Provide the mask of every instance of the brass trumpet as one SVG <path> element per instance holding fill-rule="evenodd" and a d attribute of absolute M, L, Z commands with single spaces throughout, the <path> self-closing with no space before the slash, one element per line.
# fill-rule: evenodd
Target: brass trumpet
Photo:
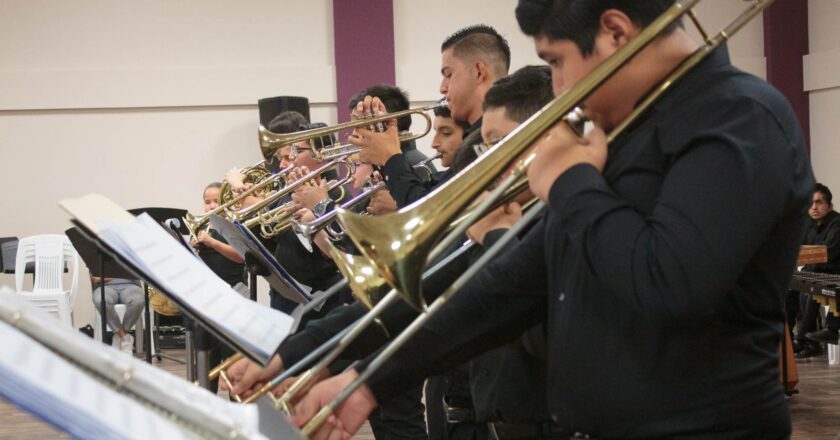
<path fill-rule="evenodd" d="M 343 185 L 351 179 L 354 169 L 354 164 L 341 160 L 334 160 L 323 165 L 294 182 L 287 185 L 280 190 L 276 191 L 264 199 L 251 206 L 232 213 L 230 217 L 250 229 L 260 224 L 262 235 L 267 238 L 276 235 L 288 228 L 291 215 L 288 210 L 292 203 L 286 203 L 272 209 L 264 210 L 268 207 L 290 195 L 300 186 L 328 171 L 342 166 L 346 168 L 345 177 L 328 185 L 330 191 Z"/>
<path fill-rule="evenodd" d="M 302 245 L 311 252 L 313 249 L 312 243 L 314 235 L 332 222 L 335 218 L 337 214 L 338 210 L 333 210 L 310 222 L 301 223 L 293 219 L 289 220 L 289 224 L 300 240 Z M 339 206 L 345 209 L 348 209 L 357 204 L 368 200 L 372 195 L 385 187 L 385 182 L 379 182 L 373 186 Z M 344 233 L 336 233 L 332 232 L 329 237 L 336 240 L 342 237 Z"/>
<path fill-rule="evenodd" d="M 188 212 L 183 219 L 186 226 L 193 238 L 197 237 L 198 233 L 208 227 L 211 215 L 220 215 L 223 213 L 235 213 L 235 207 L 249 196 L 256 195 L 272 186 L 276 184 L 280 185 L 285 176 L 292 168 L 290 167 L 279 172 L 268 176 L 243 192 L 238 195 L 227 200 L 221 204 L 221 190 L 220 193 L 220 204 L 212 210 L 202 215 L 196 216 Z"/>
<path fill-rule="evenodd" d="M 273 133 L 261 125 L 258 132 L 260 148 L 264 157 L 268 157 L 282 147 L 299 141 L 310 140 L 325 137 L 331 137 L 335 134 L 360 127 L 379 124 L 385 121 L 415 114 L 421 115 L 426 123 L 424 130 L 417 134 L 407 133 L 401 136 L 401 141 L 407 141 L 421 138 L 430 132 L 433 124 L 428 112 L 446 104 L 445 100 L 441 100 L 437 104 L 376 116 L 360 118 L 354 121 L 344 123 L 331 126 L 317 128 L 286 134 Z M 331 156 L 343 156 L 347 151 L 343 154 L 337 153 Z M 347 145 L 341 145 L 339 147 L 350 147 Z"/>

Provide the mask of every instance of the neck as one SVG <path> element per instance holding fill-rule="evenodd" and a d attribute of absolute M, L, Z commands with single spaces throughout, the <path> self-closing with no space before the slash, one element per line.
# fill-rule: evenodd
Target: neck
<path fill-rule="evenodd" d="M 670 35 L 659 38 L 642 51 L 629 63 L 624 67 L 625 72 L 620 72 L 613 78 L 621 80 L 623 92 L 613 107 L 605 112 L 604 116 L 609 127 L 614 127 L 621 123 L 633 110 L 638 102 L 651 92 L 672 71 L 684 60 L 694 52 L 698 46 L 683 30 L 677 30 Z"/>

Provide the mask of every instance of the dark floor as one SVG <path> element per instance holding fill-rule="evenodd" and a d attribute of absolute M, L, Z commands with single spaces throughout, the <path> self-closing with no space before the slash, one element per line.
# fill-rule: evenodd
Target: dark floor
<path fill-rule="evenodd" d="M 811 361 L 798 363 L 800 377 L 799 392 L 791 398 L 790 403 L 794 425 L 793 440 L 840 440 L 840 366 L 829 366 L 825 356 L 815 358 Z M 0 399 L 0 439 L 37 439 L 70 438 L 65 434 L 61 433 Z M 186 376 L 184 366 L 164 359 L 159 365 L 164 369 L 182 377 Z M 362 440 L 373 440 L 369 429 L 366 425 L 355 438 Z M 183 357 L 183 350 L 170 350 L 166 352 L 177 357 Z"/>

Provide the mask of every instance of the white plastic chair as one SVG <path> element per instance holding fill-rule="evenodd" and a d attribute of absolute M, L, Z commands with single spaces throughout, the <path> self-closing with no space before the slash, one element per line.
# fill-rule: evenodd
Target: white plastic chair
<path fill-rule="evenodd" d="M 20 291 L 16 293 L 21 299 L 36 308 L 55 317 L 60 323 L 68 328 L 72 329 L 73 327 L 71 312 L 69 306 L 66 295 L 62 292 L 24 292 Z"/>
<path fill-rule="evenodd" d="M 23 238 L 19 241 L 16 256 L 15 279 L 17 292 L 26 301 L 54 315 L 63 323 L 72 328 L 72 311 L 78 287 L 78 255 L 67 237 L 63 235 L 50 234 L 32 236 Z M 34 263 L 34 282 L 32 292 L 23 292 L 23 283 L 26 265 L 30 262 Z M 69 288 L 65 288 L 64 277 L 64 270 L 66 264 L 71 275 L 71 282 Z"/>

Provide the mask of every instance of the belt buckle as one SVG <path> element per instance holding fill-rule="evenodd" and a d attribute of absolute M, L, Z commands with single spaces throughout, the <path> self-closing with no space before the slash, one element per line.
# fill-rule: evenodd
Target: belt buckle
<path fill-rule="evenodd" d="M 446 415 L 446 419 L 447 423 L 453 424 L 458 423 L 469 422 L 474 421 L 473 410 L 469 408 L 465 408 L 450 406 L 447 402 L 443 397 L 442 402 L 443 409 Z"/>

